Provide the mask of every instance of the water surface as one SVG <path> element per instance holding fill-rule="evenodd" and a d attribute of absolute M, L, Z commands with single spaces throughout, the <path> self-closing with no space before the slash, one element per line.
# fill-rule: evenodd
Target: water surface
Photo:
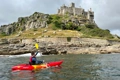
<path fill-rule="evenodd" d="M 64 60 L 64 61 L 61 67 L 55 68 L 50 68 L 34 72 L 32 71 L 22 71 L 12 72 L 11 69 L 12 66 L 23 63 L 27 63 L 29 61 L 29 57 L 28 56 L 24 57 L 23 56 L 19 57 L 0 57 L 0 80 L 120 80 L 120 54 L 96 54 L 98 55 L 91 54 L 87 55 L 89 54 L 71 54 L 69 55 L 54 55 L 38 57 L 38 59 L 43 59 L 47 62 L 60 60 Z"/>

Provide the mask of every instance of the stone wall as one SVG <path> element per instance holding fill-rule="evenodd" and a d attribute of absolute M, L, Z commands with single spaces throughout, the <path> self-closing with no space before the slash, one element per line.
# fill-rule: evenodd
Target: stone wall
<path fill-rule="evenodd" d="M 98 44 L 98 45 L 109 45 L 111 42 L 109 40 L 102 40 L 102 39 L 91 39 L 91 38 L 77 38 L 77 37 L 70 38 L 68 37 L 68 38 L 65 37 L 62 37 L 62 38 L 39 38 L 39 39 L 22 39 L 22 43 L 25 43 L 25 44 L 30 44 L 35 42 L 51 42 L 55 44 L 64 44 L 64 43 L 78 43 L 81 44 L 84 43 L 84 44 Z M 115 41 L 114 44 L 115 44 Z M 117 45 L 117 42 L 116 42 Z M 68 39 L 69 38 L 69 39 Z M 113 43 L 113 42 L 112 42 Z"/>

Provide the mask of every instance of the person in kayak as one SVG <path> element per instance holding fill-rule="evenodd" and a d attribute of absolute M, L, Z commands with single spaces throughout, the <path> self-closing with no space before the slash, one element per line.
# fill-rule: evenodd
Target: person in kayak
<path fill-rule="evenodd" d="M 43 60 L 44 61 L 38 60 L 37 61 L 36 54 L 37 56 L 38 52 L 31 52 L 31 56 L 29 62 L 31 65 L 40 64 L 41 64 L 45 61 Z"/>

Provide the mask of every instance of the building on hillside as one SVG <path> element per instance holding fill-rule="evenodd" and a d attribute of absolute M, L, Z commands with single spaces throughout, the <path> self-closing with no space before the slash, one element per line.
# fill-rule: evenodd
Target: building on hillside
<path fill-rule="evenodd" d="M 68 14 L 76 16 L 75 15 L 85 16 L 87 20 L 88 19 L 90 22 L 94 23 L 94 13 L 90 7 L 90 11 L 89 9 L 87 13 L 83 8 L 79 7 L 80 8 L 75 7 L 75 3 L 71 3 L 70 6 L 66 6 L 64 5 L 59 8 L 61 9 L 58 9 L 58 14 L 63 15 Z"/>

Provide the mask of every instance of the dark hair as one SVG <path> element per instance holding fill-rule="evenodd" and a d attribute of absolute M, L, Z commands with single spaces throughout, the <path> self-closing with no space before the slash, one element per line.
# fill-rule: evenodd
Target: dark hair
<path fill-rule="evenodd" d="M 31 55 L 34 55 L 36 53 L 32 52 L 31 51 Z"/>

